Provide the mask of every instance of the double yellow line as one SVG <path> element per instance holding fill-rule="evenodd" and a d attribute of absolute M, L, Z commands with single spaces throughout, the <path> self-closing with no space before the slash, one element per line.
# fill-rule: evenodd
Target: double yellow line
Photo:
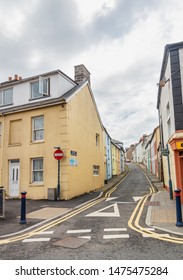
<path fill-rule="evenodd" d="M 142 234 L 145 234 L 150 237 L 161 240 L 179 244 L 183 244 L 183 238 L 180 238 L 164 236 L 161 234 L 156 233 L 144 228 L 140 226 L 139 221 L 140 223 L 140 218 L 142 214 L 143 210 L 148 199 L 153 193 L 156 193 L 156 191 L 154 187 L 145 173 L 142 171 L 146 177 L 150 185 L 150 193 L 142 197 L 135 208 L 128 222 L 128 226 L 135 231 L 136 231 Z"/>
<path fill-rule="evenodd" d="M 40 233 L 49 229 L 71 218 L 75 216 L 93 206 L 97 204 L 106 199 L 105 197 L 102 197 L 98 199 L 89 203 L 78 208 L 76 208 L 65 215 L 61 217 L 57 218 L 50 222 L 44 225 L 43 225 L 36 229 L 26 233 L 17 235 L 18 236 L 8 238 L 6 239 L 0 240 L 0 245 L 14 242 L 22 240 L 26 238 L 29 238 Z"/>

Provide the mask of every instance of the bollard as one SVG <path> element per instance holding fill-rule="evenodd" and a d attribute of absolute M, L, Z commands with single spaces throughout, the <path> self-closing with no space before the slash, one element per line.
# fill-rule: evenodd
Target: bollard
<path fill-rule="evenodd" d="M 179 189 L 175 189 L 174 192 L 175 192 L 176 202 L 176 213 L 177 219 L 176 226 L 183 226 L 182 217 L 181 205 L 180 194 L 181 190 Z"/>
<path fill-rule="evenodd" d="M 26 222 L 26 193 L 28 192 L 21 192 L 21 214 L 20 221 L 19 223 L 21 224 L 25 224 Z"/>

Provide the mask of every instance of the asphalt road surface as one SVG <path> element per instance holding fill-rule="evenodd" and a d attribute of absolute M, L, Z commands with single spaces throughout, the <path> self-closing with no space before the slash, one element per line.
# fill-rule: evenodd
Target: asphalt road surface
<path fill-rule="evenodd" d="M 122 180 L 115 190 L 107 197 L 98 200 L 98 202 L 90 207 L 77 213 L 69 218 L 60 220 L 54 224 L 50 224 L 42 233 L 41 231 L 29 238 L 22 239 L 16 242 L 2 245 L 0 247 L 0 256 L 1 260 L 78 260 L 169 260 L 182 259 L 182 245 L 172 243 L 145 236 L 144 234 L 136 231 L 129 227 L 129 221 L 140 198 L 144 196 L 150 192 L 150 186 L 148 181 L 142 171 L 134 164 L 129 164 L 130 171 L 126 178 Z M 147 208 L 145 206 L 140 217 L 141 226 L 145 228 L 149 227 L 145 223 Z"/>

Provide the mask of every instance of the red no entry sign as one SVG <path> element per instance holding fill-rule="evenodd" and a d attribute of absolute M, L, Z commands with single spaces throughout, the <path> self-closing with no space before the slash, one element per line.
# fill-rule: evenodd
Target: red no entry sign
<path fill-rule="evenodd" d="M 59 160 L 63 158 L 64 154 L 62 150 L 58 149 L 54 152 L 54 158 L 57 160 Z"/>

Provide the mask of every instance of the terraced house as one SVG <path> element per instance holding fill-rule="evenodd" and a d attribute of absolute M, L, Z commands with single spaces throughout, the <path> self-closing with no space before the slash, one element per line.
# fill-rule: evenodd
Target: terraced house
<path fill-rule="evenodd" d="M 20 197 L 20 192 L 27 191 L 27 198 L 36 199 L 48 199 L 48 191 L 57 187 L 58 171 L 58 162 L 53 155 L 56 147 L 60 147 L 64 153 L 64 157 L 60 162 L 60 186 L 61 190 L 60 195 L 60 199 L 69 199 L 73 197 L 93 190 L 101 187 L 104 183 L 103 127 L 94 98 L 90 85 L 90 74 L 84 65 L 75 66 L 75 80 L 73 80 L 61 71 L 57 70 L 49 72 L 23 79 L 17 75 L 7 81 L 0 84 L 0 185 L 5 187 L 6 195 L 10 197 Z"/>
<path fill-rule="evenodd" d="M 182 89 L 183 81 L 183 42 L 177 42 L 179 43 L 169 44 L 165 46 L 160 77 L 158 96 L 157 106 L 159 113 L 160 130 L 162 150 L 169 150 L 169 156 L 163 156 L 163 169 L 165 185 L 168 190 L 171 191 L 171 185 L 169 185 L 170 178 L 172 181 L 173 189 L 178 188 L 181 190 L 181 198 L 183 203 L 183 87 Z"/>
<path fill-rule="evenodd" d="M 17 75 L 0 84 L 0 186 L 4 186 L 7 196 L 11 198 L 16 198 L 20 197 L 22 191 L 26 191 L 28 199 L 57 199 L 63 199 L 67 200 L 71 198 L 94 190 L 103 186 L 106 181 L 112 177 L 112 170 L 111 139 L 103 125 L 93 95 L 90 84 L 90 73 L 83 64 L 75 66 L 75 81 L 59 70 L 56 70 L 23 79 Z M 54 152 L 58 147 L 62 149 L 64 156 L 59 162 L 54 157 Z M 121 148 L 116 146 L 119 165 L 122 157 Z M 118 168 L 118 174 L 125 168 Z M 58 181 L 60 184 L 60 192 L 58 192 Z M 104 131 L 108 137 L 104 137 Z"/>

